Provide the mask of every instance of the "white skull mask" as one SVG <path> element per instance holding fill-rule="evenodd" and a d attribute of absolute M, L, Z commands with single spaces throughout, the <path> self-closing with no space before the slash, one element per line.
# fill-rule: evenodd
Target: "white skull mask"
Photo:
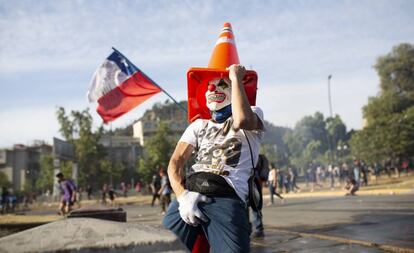
<path fill-rule="evenodd" d="M 231 87 L 230 80 L 228 79 L 219 78 L 217 79 L 212 80 L 208 83 L 208 87 L 205 95 L 206 97 L 206 104 L 210 111 L 217 111 L 221 109 L 230 104 L 231 104 Z"/>

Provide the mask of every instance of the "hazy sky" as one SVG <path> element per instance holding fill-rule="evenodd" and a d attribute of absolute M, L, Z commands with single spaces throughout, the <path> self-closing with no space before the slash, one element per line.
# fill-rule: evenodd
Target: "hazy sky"
<path fill-rule="evenodd" d="M 88 104 L 86 96 L 92 75 L 96 69 L 109 54 L 113 45 L 143 71 L 178 100 L 186 99 L 186 72 L 191 67 L 206 67 L 223 22 L 230 22 L 233 27 L 241 63 L 257 71 L 259 76 L 257 103 L 264 110 L 265 118 L 276 125 L 293 127 L 298 120 L 317 111 L 328 114 L 327 76 L 332 73 L 331 86 L 334 114 L 339 114 L 349 128 L 360 129 L 362 124 L 362 106 L 379 91 L 379 79 L 373 67 L 378 56 L 389 53 L 394 45 L 414 41 L 414 0 L 366 1 L 267 1 L 263 0 L 251 1 L 123 1 L 95 0 L 59 1 L 49 0 L 40 1 L 0 0 L 0 147 L 9 147 L 16 143 L 28 144 L 37 138 L 51 143 L 53 136 L 60 137 L 55 112 L 57 106 L 63 106 L 68 111 L 90 108 L 96 126 L 103 122 L 95 110 L 97 104 Z M 142 116 L 143 112 L 157 102 L 166 100 L 167 96 L 160 93 L 113 123 L 113 128 L 123 126 Z"/>

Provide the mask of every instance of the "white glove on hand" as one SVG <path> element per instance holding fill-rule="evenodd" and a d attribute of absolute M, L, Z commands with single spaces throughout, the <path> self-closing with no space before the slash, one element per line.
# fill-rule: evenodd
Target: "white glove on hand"
<path fill-rule="evenodd" d="M 184 221 L 186 223 L 193 226 L 196 226 L 200 224 L 200 220 L 206 222 L 209 220 L 205 216 L 200 210 L 197 206 L 199 202 L 204 202 L 208 203 L 212 200 L 205 196 L 196 192 L 186 190 L 176 199 L 179 203 L 179 212 L 181 217 Z"/>

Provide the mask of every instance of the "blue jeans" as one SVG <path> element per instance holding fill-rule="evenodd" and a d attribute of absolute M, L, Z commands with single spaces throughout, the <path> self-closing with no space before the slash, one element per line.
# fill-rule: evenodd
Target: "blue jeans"
<path fill-rule="evenodd" d="M 163 225 L 177 235 L 180 239 L 187 247 L 191 251 L 195 243 L 196 237 L 199 233 L 204 233 L 210 245 L 211 252 L 215 253 L 236 252 L 250 252 L 250 244 L 249 229 L 250 229 L 246 204 L 237 197 L 213 197 L 211 203 L 199 203 L 198 207 L 209 220 L 208 222 L 202 222 L 196 227 L 186 224 L 181 218 L 178 209 L 179 205 L 176 199 L 171 203 L 163 220 Z"/>

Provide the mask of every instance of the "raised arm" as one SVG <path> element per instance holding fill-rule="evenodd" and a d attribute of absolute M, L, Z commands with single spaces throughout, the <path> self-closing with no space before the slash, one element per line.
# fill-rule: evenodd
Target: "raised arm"
<path fill-rule="evenodd" d="M 183 142 L 178 142 L 178 143 L 170 160 L 168 168 L 168 174 L 170 181 L 171 186 L 176 196 L 179 197 L 185 190 L 183 182 L 184 172 L 185 174 L 184 168 L 185 162 L 189 159 L 191 155 L 194 150 L 193 146 L 187 143 Z"/>
<path fill-rule="evenodd" d="M 233 126 L 236 131 L 240 129 L 251 130 L 258 130 L 263 129 L 263 124 L 256 114 L 252 111 L 245 92 L 242 81 L 246 73 L 244 66 L 234 64 L 227 68 L 229 71 L 229 78 L 231 81 L 232 89 L 231 102 L 232 106 Z"/>

